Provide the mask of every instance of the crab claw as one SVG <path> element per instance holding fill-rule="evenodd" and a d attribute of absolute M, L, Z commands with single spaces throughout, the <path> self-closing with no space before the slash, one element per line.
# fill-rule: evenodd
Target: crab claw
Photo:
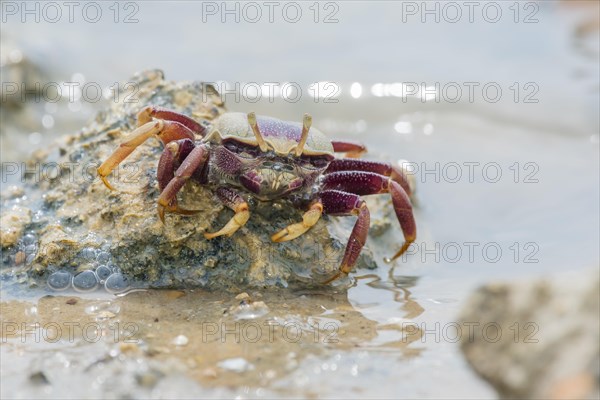
<path fill-rule="evenodd" d="M 236 206 L 234 215 L 223 228 L 216 232 L 212 233 L 205 232 L 204 235 L 207 240 L 213 239 L 213 238 L 224 235 L 229 236 L 233 235 L 237 230 L 246 224 L 249 219 L 250 215 L 247 202 L 242 202 Z"/>
<path fill-rule="evenodd" d="M 302 235 L 318 222 L 323 212 L 323 206 L 321 202 L 317 202 L 312 205 L 308 211 L 304 213 L 302 222 L 289 225 L 277 233 L 271 236 L 271 240 L 274 242 L 282 242 L 294 239 Z"/>

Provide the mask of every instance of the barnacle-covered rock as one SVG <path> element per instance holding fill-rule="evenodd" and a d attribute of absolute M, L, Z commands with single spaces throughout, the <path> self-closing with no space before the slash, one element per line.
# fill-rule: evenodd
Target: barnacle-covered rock
<path fill-rule="evenodd" d="M 233 213 L 221 204 L 210 189 L 189 182 L 180 195 L 180 204 L 186 208 L 202 210 L 195 216 L 186 217 L 168 214 L 164 226 L 157 217 L 156 203 L 159 194 L 156 179 L 156 169 L 162 146 L 157 140 L 150 140 L 136 150 L 109 178 L 119 190 L 110 192 L 97 177 L 96 169 L 135 127 L 137 111 L 148 104 L 166 107 L 191 116 L 200 121 L 214 119 L 226 110 L 219 95 L 211 86 L 201 83 L 177 83 L 164 80 L 162 72 L 155 70 L 136 75 L 125 87 L 129 91 L 119 93 L 119 100 L 78 133 L 66 136 L 54 147 L 34 155 L 28 162 L 25 189 L 21 196 L 2 194 L 2 216 L 16 204 L 31 209 L 31 220 L 23 223 L 18 233 L 35 238 L 35 246 L 27 245 L 22 240 L 2 240 L 3 273 L 25 273 L 28 278 L 46 279 L 54 272 L 75 274 L 94 268 L 101 283 L 123 289 L 133 283 L 153 287 L 182 287 L 237 288 L 243 286 L 285 286 L 295 283 L 303 285 L 321 281 L 338 268 L 353 221 L 325 217 L 305 235 L 286 243 L 272 243 L 269 236 L 291 223 L 301 220 L 301 212 L 286 202 L 266 203 L 249 200 L 252 211 L 250 222 L 230 238 L 221 237 L 208 241 L 203 236 L 204 231 L 221 227 Z M 392 209 L 387 198 L 369 199 L 374 224 L 385 225 Z M 366 246 L 357 266 L 372 268 L 376 266 L 370 251 Z"/>

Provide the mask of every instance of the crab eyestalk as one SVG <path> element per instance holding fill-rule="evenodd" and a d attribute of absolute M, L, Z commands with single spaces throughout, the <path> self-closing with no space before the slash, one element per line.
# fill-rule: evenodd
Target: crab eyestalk
<path fill-rule="evenodd" d="M 255 112 L 251 112 L 247 115 L 249 124 L 250 125 L 253 131 L 257 141 L 260 149 L 264 152 L 268 151 L 268 146 L 261 134 L 258 127 Z"/>
<path fill-rule="evenodd" d="M 312 124 L 312 118 L 309 114 L 305 113 L 303 119 L 303 127 L 302 131 L 301 138 L 297 146 L 296 145 L 295 154 L 296 156 L 300 156 L 302 154 L 303 150 L 304 147 L 308 138 L 309 131 Z"/>

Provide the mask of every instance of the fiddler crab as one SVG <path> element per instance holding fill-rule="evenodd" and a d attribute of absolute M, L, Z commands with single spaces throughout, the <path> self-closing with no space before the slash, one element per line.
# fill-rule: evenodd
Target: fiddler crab
<path fill-rule="evenodd" d="M 330 140 L 320 131 L 311 127 L 312 117 L 305 113 L 302 123 L 284 121 L 251 113 L 224 113 L 207 127 L 189 117 L 174 111 L 148 105 L 138 115 L 138 126 L 97 170 L 104 184 L 113 190 L 106 177 L 140 145 L 152 137 L 157 137 L 165 146 L 158 165 L 157 176 L 160 193 L 158 200 L 158 214 L 163 224 L 165 212 L 190 215 L 197 211 L 178 207 L 176 195 L 189 179 L 210 187 L 224 205 L 234 211 L 234 215 L 222 229 L 212 233 L 203 233 L 207 240 L 223 235 L 230 236 L 247 223 L 250 217 L 249 206 L 242 194 L 264 201 L 287 199 L 296 207 L 306 209 L 301 222 L 292 224 L 271 236 L 273 242 L 284 242 L 298 237 L 314 226 L 323 214 L 338 216 L 357 216 L 338 272 L 324 283 L 329 283 L 352 270 L 366 241 L 370 223 L 370 214 L 362 195 L 389 193 L 406 242 L 390 260 L 399 258 L 416 238 L 416 226 L 409 196 L 411 192 L 407 177 L 402 170 L 388 163 L 358 159 L 367 150 L 363 144 L 353 142 Z M 336 158 L 333 153 L 345 153 L 346 158 Z"/>

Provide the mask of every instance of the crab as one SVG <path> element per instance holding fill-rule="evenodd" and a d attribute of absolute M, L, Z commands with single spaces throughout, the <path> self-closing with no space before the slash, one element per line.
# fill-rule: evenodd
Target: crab
<path fill-rule="evenodd" d="M 411 190 L 407 177 L 402 170 L 389 163 L 359 159 L 366 150 L 365 146 L 357 142 L 330 140 L 320 131 L 312 127 L 312 117 L 305 113 L 302 123 L 285 121 L 252 113 L 225 113 L 210 123 L 202 124 L 183 114 L 170 110 L 149 105 L 138 113 L 138 126 L 122 144 L 97 169 L 99 176 L 109 189 L 114 190 L 106 177 L 140 145 L 152 137 L 157 137 L 165 146 L 158 164 L 157 177 L 160 193 L 158 200 L 158 216 L 164 224 L 165 212 L 190 215 L 198 211 L 183 208 L 178 205 L 177 195 L 187 181 L 191 180 L 211 188 L 222 203 L 235 213 L 219 231 L 204 234 L 206 239 L 232 235 L 247 223 L 251 215 L 246 197 L 251 196 L 260 201 L 269 202 L 286 199 L 294 206 L 305 210 L 301 221 L 290 225 L 270 237 L 275 242 L 285 242 L 299 237 L 316 224 L 323 214 L 335 216 L 357 216 L 338 271 L 323 284 L 329 283 L 352 270 L 366 241 L 370 223 L 370 214 L 365 201 L 359 196 L 388 193 L 404 236 L 404 243 L 389 261 L 394 260 L 404 253 L 416 238 L 416 227 L 410 198 Z M 343 157 L 336 157 L 334 153 L 345 153 Z"/>

